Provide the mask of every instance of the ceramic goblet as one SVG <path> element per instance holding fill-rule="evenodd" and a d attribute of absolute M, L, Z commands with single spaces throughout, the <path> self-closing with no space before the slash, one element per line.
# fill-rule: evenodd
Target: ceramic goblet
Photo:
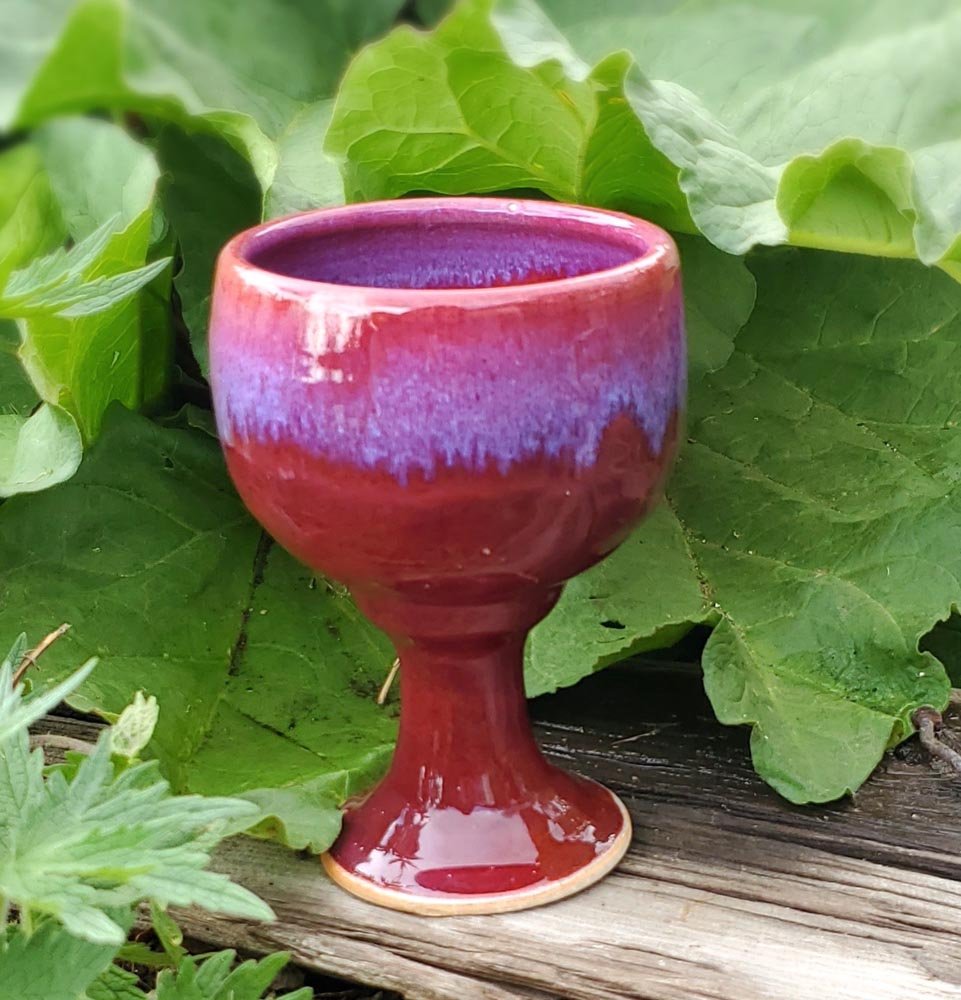
<path fill-rule="evenodd" d="M 617 214 L 554 203 L 454 197 L 375 203 L 306 213 L 243 232 L 224 247 L 217 270 L 210 340 L 211 370 L 218 427 L 232 477 L 251 512 L 279 542 L 307 565 L 347 585 L 360 609 L 393 639 L 400 661 L 400 736 L 389 773 L 367 797 L 348 805 L 341 835 L 323 861 L 329 874 L 347 890 L 381 905 L 426 914 L 507 911 L 566 897 L 600 878 L 618 862 L 630 840 L 630 819 L 620 800 L 602 786 L 547 763 L 532 737 L 524 696 L 523 661 L 526 633 L 554 607 L 565 581 L 609 554 L 656 501 L 674 453 L 684 392 L 685 352 L 677 252 L 669 236 L 652 224 Z"/>

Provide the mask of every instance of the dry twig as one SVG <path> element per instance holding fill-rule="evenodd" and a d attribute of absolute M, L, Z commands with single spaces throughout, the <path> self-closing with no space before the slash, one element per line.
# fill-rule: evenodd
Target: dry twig
<path fill-rule="evenodd" d="M 379 692 L 376 701 L 378 705 L 383 705 L 386 701 L 396 676 L 400 667 L 400 661 L 398 657 L 393 663 Z"/>
<path fill-rule="evenodd" d="M 65 634 L 70 628 L 70 624 L 64 623 L 45 637 L 36 647 L 24 654 L 13 676 L 13 685 L 15 686 L 20 683 L 30 667 L 35 665 L 40 656 L 57 640 Z"/>

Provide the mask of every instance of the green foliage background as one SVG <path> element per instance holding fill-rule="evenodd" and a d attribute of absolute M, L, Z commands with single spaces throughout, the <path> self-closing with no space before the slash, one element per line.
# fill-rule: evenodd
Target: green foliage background
<path fill-rule="evenodd" d="M 466 0 L 430 31 L 402 19 L 434 23 L 445 4 L 334 0 L 0 0 L 0 280 L 106 225 L 109 236 L 85 280 L 175 258 L 139 291 L 90 316 L 44 312 L 0 322 L 0 505 L 0 630 L 43 633 L 66 619 L 74 629 L 49 655 L 54 675 L 87 654 L 102 660 L 75 700 L 83 707 L 114 714 L 141 688 L 157 696 L 163 710 L 150 750 L 177 789 L 248 797 L 267 815 L 258 831 L 297 846 L 325 847 L 337 832 L 342 799 L 376 777 L 391 753 L 395 710 L 372 701 L 394 654 L 337 586 L 318 579 L 265 539 L 229 486 L 205 406 L 206 325 L 214 255 L 228 235 L 260 219 L 346 199 L 522 190 L 644 215 L 674 230 L 682 251 L 691 353 L 689 434 L 664 505 L 613 557 L 573 583 L 528 646 L 529 693 L 552 691 L 632 653 L 669 644 L 696 623 L 714 626 L 704 657 L 705 685 L 721 722 L 750 724 L 757 771 L 791 801 L 826 801 L 859 787 L 888 747 L 908 735 L 915 707 L 946 704 L 948 675 L 917 641 L 961 602 L 961 357 L 961 152 L 957 66 L 961 53 L 961 12 L 951 0 L 669 0 L 660 4 Z"/>

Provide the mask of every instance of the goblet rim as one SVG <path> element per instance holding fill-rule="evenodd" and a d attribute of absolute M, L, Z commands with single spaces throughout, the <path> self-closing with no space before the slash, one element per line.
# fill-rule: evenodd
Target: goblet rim
<path fill-rule="evenodd" d="M 217 265 L 219 273 L 232 272 L 244 284 L 275 299 L 308 302 L 319 295 L 370 306 L 410 309 L 428 306 L 495 306 L 542 297 L 547 298 L 600 291 L 679 269 L 678 249 L 669 233 L 654 223 L 624 213 L 570 203 L 517 198 L 446 196 L 381 200 L 321 208 L 291 214 L 245 229 L 226 242 Z M 616 244 L 612 237 L 620 237 L 619 246 L 637 248 L 637 256 L 614 266 L 535 282 L 483 286 L 414 288 L 341 283 L 288 275 L 255 262 L 253 255 L 276 246 L 289 239 L 295 241 L 317 233 L 343 231 L 353 220 L 368 223 L 379 217 L 397 224 L 397 217 L 409 219 L 413 227 L 425 225 L 425 221 L 469 222 L 472 216 L 489 223 L 498 216 L 508 225 L 514 220 L 533 218 L 583 235 L 595 226 L 598 243 Z"/>

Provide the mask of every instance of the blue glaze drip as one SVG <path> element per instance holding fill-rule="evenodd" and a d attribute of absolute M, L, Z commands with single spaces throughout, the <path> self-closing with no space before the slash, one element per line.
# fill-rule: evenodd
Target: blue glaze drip
<path fill-rule="evenodd" d="M 375 317 L 359 320 L 346 351 L 316 355 L 305 350 L 298 358 L 253 358 L 240 347 L 222 355 L 215 378 L 215 401 L 221 434 L 228 443 L 237 438 L 293 443 L 328 460 L 384 469 L 404 483 L 414 469 L 429 475 L 440 465 L 480 469 L 492 462 L 504 472 L 512 463 L 538 455 L 569 456 L 580 468 L 594 463 L 604 430 L 620 413 L 632 417 L 644 431 L 654 453 L 660 453 L 669 421 L 683 400 L 685 363 L 681 311 L 678 305 L 670 334 L 658 337 L 605 338 L 601 350 L 592 351 L 590 330 L 578 338 L 543 338 L 553 346 L 534 357 L 524 332 L 506 333 L 493 350 L 450 343 L 440 334 L 414 346 L 379 329 Z M 659 345 L 648 350 L 638 349 L 645 342 Z"/>

